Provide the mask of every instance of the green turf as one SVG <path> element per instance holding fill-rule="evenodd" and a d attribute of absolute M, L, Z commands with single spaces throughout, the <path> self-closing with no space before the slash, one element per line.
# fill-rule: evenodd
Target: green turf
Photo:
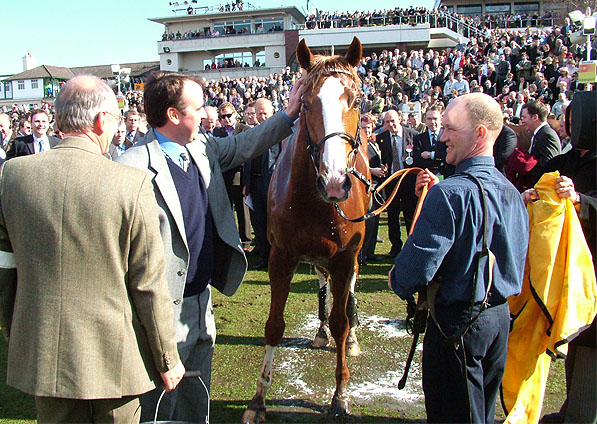
<path fill-rule="evenodd" d="M 313 267 L 301 264 L 293 280 L 285 316 L 287 326 L 283 343 L 276 353 L 274 369 L 274 381 L 266 402 L 268 423 L 294 422 L 299 423 L 335 421 L 324 413 L 330 401 L 334 385 L 335 349 L 313 349 L 308 346 L 315 333 L 303 330 L 306 316 L 316 314 L 318 282 Z M 257 376 L 262 364 L 264 351 L 263 330 L 269 307 L 269 288 L 267 272 L 250 271 L 237 294 L 229 298 L 214 291 L 213 301 L 218 333 L 213 365 L 211 423 L 238 423 L 248 402 L 254 394 Z M 362 356 L 347 359 L 351 375 L 349 390 L 367 383 L 381 381 L 389 370 L 400 373 L 410 345 L 409 338 L 389 338 L 363 325 L 357 332 L 363 351 Z M 387 288 L 387 274 L 391 265 L 390 261 L 383 263 L 373 263 L 363 268 L 357 282 L 358 309 L 362 320 L 374 316 L 398 322 L 405 317 L 405 304 Z M 398 402 L 394 399 L 382 396 L 369 400 L 353 399 L 352 417 L 341 422 L 423 422 L 425 418 L 423 398 L 410 402 Z M 4 384 L 6 377 L 6 343 L 2 338 L 0 347 L 0 423 L 31 422 L 36 418 L 32 398 Z M 543 413 L 558 411 L 565 395 L 563 360 L 552 363 L 544 401 Z M 409 385 L 420 388 L 420 351 L 416 356 Z M 379 235 L 387 241 L 378 245 L 377 254 L 384 254 L 390 250 L 385 222 L 382 218 Z M 301 372 L 304 388 L 298 389 L 295 379 L 297 370 Z M 504 419 L 502 408 L 497 406 L 497 419 Z"/>

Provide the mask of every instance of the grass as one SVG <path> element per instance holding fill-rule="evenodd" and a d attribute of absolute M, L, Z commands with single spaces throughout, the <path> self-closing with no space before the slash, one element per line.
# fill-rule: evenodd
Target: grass
<path fill-rule="evenodd" d="M 420 379 L 420 350 L 416 356 L 405 391 L 397 391 L 396 382 L 400 378 L 411 341 L 402 328 L 405 314 L 405 303 L 387 289 L 387 275 L 392 263 L 371 263 L 362 269 L 357 282 L 357 296 L 361 324 L 357 334 L 363 351 L 362 356 L 347 359 L 351 375 L 348 388 L 352 395 L 352 416 L 342 422 L 371 423 L 410 422 L 425 422 L 425 414 Z M 274 381 L 266 402 L 268 423 L 321 423 L 335 421 L 325 413 L 334 389 L 335 352 L 333 348 L 323 349 L 312 349 L 309 344 L 315 332 L 314 326 L 317 313 L 317 277 L 311 265 L 301 265 L 294 277 L 285 313 L 286 327 L 285 338 L 276 353 L 274 368 Z M 214 291 L 213 302 L 218 334 L 213 364 L 211 418 L 212 423 L 238 423 L 249 401 L 255 392 L 256 380 L 263 361 L 264 347 L 264 326 L 269 310 L 269 288 L 267 272 L 249 271 L 237 294 L 231 297 L 224 296 Z M 0 339 L 0 423 L 34 422 L 35 410 L 32 398 L 6 385 L 6 342 Z M 552 362 L 542 413 L 557 412 L 565 396 L 564 361 Z M 387 238 L 387 227 L 383 218 L 379 235 L 387 241 L 378 245 L 377 254 L 387 253 L 390 248 Z M 505 418 L 500 405 L 496 413 L 499 420 Z"/>

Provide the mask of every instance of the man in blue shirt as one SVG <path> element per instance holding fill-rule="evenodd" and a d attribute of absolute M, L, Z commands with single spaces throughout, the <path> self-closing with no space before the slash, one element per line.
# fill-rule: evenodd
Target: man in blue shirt
<path fill-rule="evenodd" d="M 447 144 L 446 162 L 456 166 L 456 174 L 441 183 L 428 169 L 417 176 L 417 194 L 426 183 L 431 187 L 413 233 L 408 239 L 389 274 L 389 286 L 403 299 L 426 287 L 432 279 L 439 282 L 439 290 L 434 303 L 435 319 L 429 317 L 423 348 L 423 382 L 428 422 L 494 422 L 495 402 L 505 365 L 509 327 L 509 312 L 507 298 L 520 292 L 528 242 L 528 217 L 519 193 L 494 166 L 493 145 L 503 125 L 500 108 L 496 101 L 484 94 L 476 93 L 459 97 L 450 103 L 443 116 L 444 131 L 440 139 Z M 489 256 L 481 254 L 484 240 L 495 256 L 492 284 L 489 277 Z M 485 197 L 474 178 L 464 173 L 473 174 L 484 186 Z M 484 220 L 488 230 L 484 236 Z"/>

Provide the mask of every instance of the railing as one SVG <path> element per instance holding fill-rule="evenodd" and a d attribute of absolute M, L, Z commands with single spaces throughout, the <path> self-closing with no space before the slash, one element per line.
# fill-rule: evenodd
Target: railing
<path fill-rule="evenodd" d="M 265 32 L 261 31 L 251 32 L 250 31 L 231 33 L 227 33 L 214 35 L 214 33 L 204 33 L 199 31 L 190 33 L 181 34 L 177 33 L 173 33 L 163 34 L 161 41 L 178 41 L 194 39 L 205 38 L 210 38 L 231 37 L 245 35 L 257 35 L 270 34 L 278 32 L 283 32 L 283 29 L 277 29 Z"/>
<path fill-rule="evenodd" d="M 473 22 L 462 16 L 446 10 L 439 10 L 428 13 L 408 15 L 379 15 L 375 16 L 327 18 L 320 20 L 308 20 L 302 29 L 329 29 L 397 25 L 416 25 L 428 22 L 431 28 L 447 28 L 467 38 L 484 36 L 487 30 L 500 29 L 533 27 L 554 25 L 554 18 L 544 17 L 524 17 L 518 18 L 501 16 L 492 20 L 485 18 L 480 22 Z M 283 29 L 275 29 L 267 32 L 259 31 L 249 31 L 233 33 L 227 33 L 215 35 L 211 33 L 195 32 L 182 34 L 178 33 L 164 34 L 161 41 L 176 41 L 202 38 L 229 37 L 241 35 L 265 34 L 283 31 Z"/>

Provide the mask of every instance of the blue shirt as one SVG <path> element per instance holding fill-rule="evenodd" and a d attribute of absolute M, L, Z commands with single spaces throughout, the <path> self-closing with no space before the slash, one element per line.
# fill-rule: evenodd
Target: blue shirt
<path fill-rule="evenodd" d="M 160 145 L 160 147 L 166 157 L 172 160 L 176 164 L 182 167 L 180 160 L 181 154 L 186 153 L 188 158 L 186 147 L 185 147 L 169 139 L 154 129 L 155 134 L 156 138 Z"/>
<path fill-rule="evenodd" d="M 442 284 L 437 299 L 437 304 L 448 305 L 457 302 L 470 303 L 472 299 L 473 277 L 476 267 L 476 254 L 481 251 L 483 238 L 483 207 L 480 189 L 471 177 L 458 173 L 467 172 L 476 176 L 482 183 L 487 194 L 488 210 L 488 247 L 496 256 L 489 304 L 501 304 L 509 297 L 520 293 L 528 243 L 528 216 L 520 194 L 495 167 L 493 157 L 477 156 L 462 161 L 456 169 L 455 175 L 432 187 L 429 191 L 413 233 L 407 240 L 402 250 L 395 260 L 395 267 L 390 275 L 391 287 L 400 297 L 406 298 L 425 286 L 436 275 Z M 474 300 L 479 303 L 484 299 L 488 281 L 486 260 L 479 265 L 484 274 L 480 276 Z"/>

